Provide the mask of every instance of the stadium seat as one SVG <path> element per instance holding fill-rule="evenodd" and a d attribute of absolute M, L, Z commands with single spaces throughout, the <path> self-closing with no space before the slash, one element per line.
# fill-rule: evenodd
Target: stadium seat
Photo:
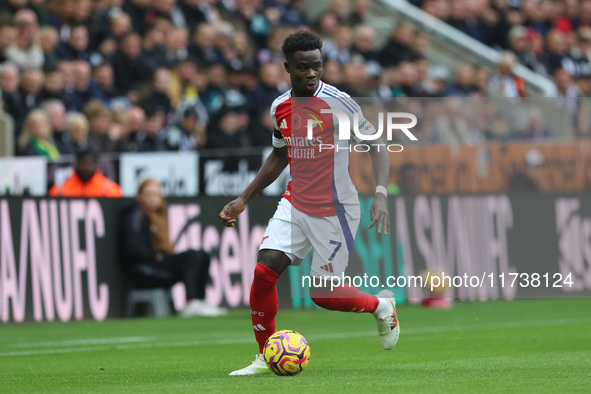
<path fill-rule="evenodd" d="M 162 318 L 166 317 L 170 315 L 170 303 L 172 299 L 172 295 L 170 289 L 156 288 L 152 289 L 132 289 L 127 292 L 126 297 L 124 314 L 126 318 L 131 318 L 135 316 L 135 311 L 137 304 L 150 304 L 152 312 L 155 317 Z"/>

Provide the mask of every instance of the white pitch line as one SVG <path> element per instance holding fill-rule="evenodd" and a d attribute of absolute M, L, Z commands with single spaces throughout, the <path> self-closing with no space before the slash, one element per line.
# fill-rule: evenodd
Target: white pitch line
<path fill-rule="evenodd" d="M 72 340 L 39 342 L 9 344 L 8 347 L 28 348 L 37 347 L 52 347 L 67 346 L 90 345 L 116 344 L 119 343 L 129 343 L 148 342 L 158 339 L 155 337 L 121 337 L 119 338 L 96 338 Z"/>
<path fill-rule="evenodd" d="M 174 347 L 208 346 L 213 345 L 230 345 L 254 343 L 254 339 L 250 336 L 241 338 L 233 338 L 217 340 L 206 339 L 193 341 L 175 342 L 152 342 L 120 344 L 113 343 L 114 346 L 105 346 L 51 349 L 8 352 L 0 353 L 0 357 L 28 356 L 32 355 L 59 354 L 96 351 L 147 349 L 151 348 Z M 401 327 L 401 335 L 407 336 L 464 331 L 473 331 L 490 330 L 508 328 L 517 328 L 559 326 L 571 324 L 586 323 L 591 323 L 591 319 L 580 318 L 578 319 L 562 319 L 538 321 L 497 323 L 482 325 L 477 324 L 461 326 L 450 326 L 430 327 L 410 329 L 406 330 Z M 325 339 L 339 339 L 371 336 L 375 335 L 375 330 L 370 331 L 349 332 L 325 334 L 310 334 L 306 336 L 311 341 Z M 160 340 L 154 337 L 155 341 Z"/>

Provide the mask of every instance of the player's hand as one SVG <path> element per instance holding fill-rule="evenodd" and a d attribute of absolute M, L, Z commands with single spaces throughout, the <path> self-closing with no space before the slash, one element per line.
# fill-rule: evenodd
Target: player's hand
<path fill-rule="evenodd" d="M 390 231 L 389 222 L 389 216 L 387 208 L 387 201 L 385 196 L 380 193 L 376 193 L 374 200 L 370 208 L 370 214 L 371 222 L 368 228 L 370 229 L 377 225 L 377 232 L 382 234 L 382 230 L 384 235 L 389 235 Z"/>
<path fill-rule="evenodd" d="M 242 199 L 237 198 L 226 205 L 222 210 L 219 215 L 220 218 L 225 227 L 235 227 L 236 217 L 246 209 L 246 205 Z"/>

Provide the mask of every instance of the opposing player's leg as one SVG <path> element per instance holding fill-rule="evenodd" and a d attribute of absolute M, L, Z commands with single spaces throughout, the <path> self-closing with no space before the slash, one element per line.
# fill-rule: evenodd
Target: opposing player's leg
<path fill-rule="evenodd" d="M 351 215 L 345 212 L 340 212 L 337 216 L 320 218 L 308 216 L 305 220 L 301 220 L 303 227 L 311 241 L 314 251 L 310 275 L 327 278 L 333 277 L 341 279 L 347 267 L 350 253 L 353 247 L 354 237 L 360 222 L 357 215 Z M 392 292 L 388 290 L 384 290 L 375 295 L 364 292 L 347 283 L 333 286 L 333 282 L 328 281 L 328 285 L 312 288 L 310 290 L 312 300 L 318 305 L 326 309 L 338 311 L 364 313 L 372 313 L 377 323 L 380 338 L 383 348 L 390 351 L 398 342 L 399 327 L 396 315 L 395 302 Z"/>

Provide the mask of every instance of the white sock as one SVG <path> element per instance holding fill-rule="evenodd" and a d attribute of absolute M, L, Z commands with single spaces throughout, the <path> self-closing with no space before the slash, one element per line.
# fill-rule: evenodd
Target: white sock
<path fill-rule="evenodd" d="M 389 300 L 387 299 L 382 298 L 378 298 L 379 303 L 374 314 L 374 315 L 378 316 L 382 314 L 387 311 L 390 308 L 391 304 Z"/>

